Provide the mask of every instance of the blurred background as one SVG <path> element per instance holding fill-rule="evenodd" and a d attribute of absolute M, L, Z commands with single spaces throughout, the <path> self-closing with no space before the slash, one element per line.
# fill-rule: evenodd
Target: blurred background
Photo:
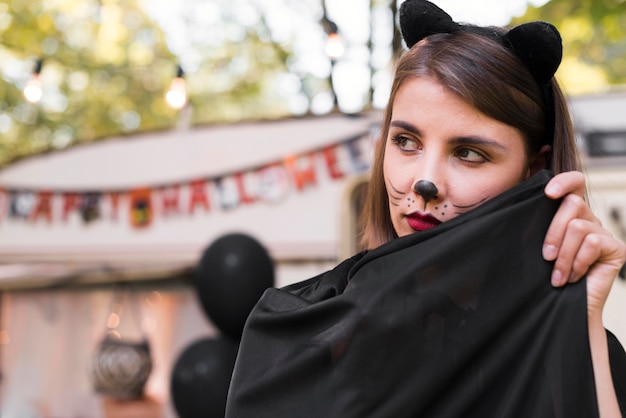
<path fill-rule="evenodd" d="M 381 115 L 387 99 L 395 57 L 404 48 L 395 23 L 398 0 L 0 0 L 0 417 L 169 417 L 219 416 L 244 315 L 266 287 L 285 285 L 314 276 L 359 250 L 357 219 Z M 618 236 L 626 239 L 626 3 L 622 0 L 587 1 L 577 0 L 434 0 L 456 20 L 485 25 L 510 26 L 534 19 L 555 23 L 564 38 L 564 59 L 557 75 L 569 99 L 590 186 L 591 204 L 600 220 Z M 617 279 L 606 309 L 606 325 L 626 344 L 626 281 Z"/>

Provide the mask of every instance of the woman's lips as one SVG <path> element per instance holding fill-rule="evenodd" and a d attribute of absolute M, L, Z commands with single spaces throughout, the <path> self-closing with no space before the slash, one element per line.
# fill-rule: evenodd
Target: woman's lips
<path fill-rule="evenodd" d="M 415 212 L 410 214 L 406 215 L 407 222 L 412 229 L 416 231 L 424 231 L 432 228 L 442 223 L 432 215 L 417 213 L 419 212 Z"/>

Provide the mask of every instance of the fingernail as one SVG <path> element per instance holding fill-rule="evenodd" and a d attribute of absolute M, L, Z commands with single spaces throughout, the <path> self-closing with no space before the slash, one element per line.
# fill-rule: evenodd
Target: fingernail
<path fill-rule="evenodd" d="M 546 193 L 552 195 L 559 195 L 561 192 L 561 187 L 555 184 L 550 184 L 552 185 L 548 185 L 545 190 Z"/>
<path fill-rule="evenodd" d="M 557 253 L 557 249 L 556 246 L 548 244 L 549 245 L 544 245 L 542 252 L 543 252 L 544 259 L 548 260 L 552 260 L 556 258 Z"/>
<path fill-rule="evenodd" d="M 562 285 L 562 273 L 558 270 L 554 270 L 552 273 L 551 278 L 551 282 L 554 287 L 558 287 Z"/>

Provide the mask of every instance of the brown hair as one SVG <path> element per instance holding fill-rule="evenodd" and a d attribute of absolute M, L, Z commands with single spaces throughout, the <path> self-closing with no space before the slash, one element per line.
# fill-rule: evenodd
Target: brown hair
<path fill-rule="evenodd" d="M 372 170 L 365 207 L 361 220 L 363 231 L 362 245 L 366 248 L 374 248 L 389 241 L 397 236 L 391 222 L 383 173 L 384 152 L 390 125 L 394 100 L 398 90 L 405 80 L 415 77 L 425 76 L 432 77 L 485 115 L 518 129 L 526 141 L 527 157 L 533 156 L 546 144 L 552 145 L 552 155 L 549 168 L 555 173 L 580 169 L 580 161 L 566 101 L 555 79 L 550 80 L 550 86 L 540 86 L 519 59 L 506 47 L 494 40 L 478 34 L 463 31 L 451 34 L 434 34 L 417 43 L 398 60 L 389 100 L 383 119 Z"/>

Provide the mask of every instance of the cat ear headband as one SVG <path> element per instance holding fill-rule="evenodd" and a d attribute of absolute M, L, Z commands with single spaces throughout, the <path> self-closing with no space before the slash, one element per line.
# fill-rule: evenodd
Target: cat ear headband
<path fill-rule="evenodd" d="M 558 30 L 552 25 L 546 22 L 538 21 L 522 24 L 512 29 L 505 34 L 501 34 L 490 28 L 456 23 L 447 13 L 429 1 L 423 0 L 406 0 L 400 7 L 399 17 L 401 33 L 406 43 L 409 48 L 427 36 L 438 33 L 453 33 L 461 31 L 468 31 L 492 38 L 507 47 L 521 60 L 542 87 L 550 82 L 560 64 L 562 57 L 562 41 Z"/>

